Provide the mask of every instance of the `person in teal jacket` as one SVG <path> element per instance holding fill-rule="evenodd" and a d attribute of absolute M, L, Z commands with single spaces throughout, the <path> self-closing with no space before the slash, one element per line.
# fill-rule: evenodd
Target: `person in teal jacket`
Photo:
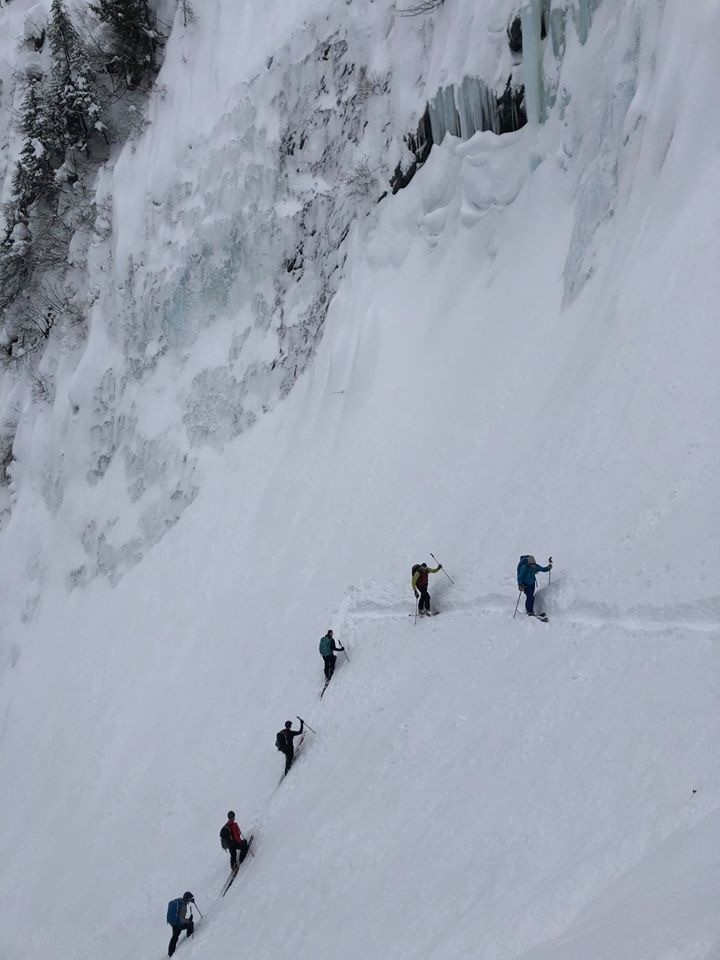
<path fill-rule="evenodd" d="M 336 646 L 333 635 L 333 630 L 329 629 L 326 634 L 321 639 L 319 645 L 319 651 L 323 658 L 324 662 L 324 674 L 328 683 L 334 672 L 336 660 L 335 652 L 340 652 L 344 650 L 343 645 Z"/>
<path fill-rule="evenodd" d="M 552 567 L 552 560 L 550 560 L 548 566 L 541 566 L 537 564 L 534 556 L 529 555 L 521 561 L 518 567 L 517 574 L 518 588 L 520 592 L 524 592 L 526 597 L 525 605 L 526 611 L 529 616 L 534 616 L 534 595 L 536 587 L 536 572 L 549 572 Z"/>

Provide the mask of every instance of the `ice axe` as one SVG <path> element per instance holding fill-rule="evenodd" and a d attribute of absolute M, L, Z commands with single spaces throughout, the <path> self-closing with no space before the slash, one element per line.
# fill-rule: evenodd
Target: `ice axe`
<path fill-rule="evenodd" d="M 513 619 L 515 619 L 519 605 L 519 601 L 521 596 L 522 596 L 523 591 L 520 587 L 519 589 L 518 596 L 515 609 L 513 616 Z"/>
<path fill-rule="evenodd" d="M 316 732 L 304 719 L 297 715 L 297 719 L 301 721 L 309 730 L 315 734 Z"/>
<path fill-rule="evenodd" d="M 436 565 L 440 565 L 443 572 L 450 582 L 454 585 L 454 580 L 450 577 L 432 552 L 430 552 L 430 555 L 436 563 Z"/>

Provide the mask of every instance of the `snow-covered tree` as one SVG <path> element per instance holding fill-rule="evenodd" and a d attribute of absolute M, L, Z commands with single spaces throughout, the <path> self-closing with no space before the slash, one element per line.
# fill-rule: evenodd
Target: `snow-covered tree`
<path fill-rule="evenodd" d="M 19 125 L 24 136 L 12 182 L 11 198 L 4 206 L 2 239 L 0 243 L 0 309 L 5 309 L 26 287 L 32 267 L 32 219 L 41 206 L 45 214 L 51 213 L 55 206 L 54 200 L 57 190 L 53 162 L 56 151 L 55 129 L 41 79 L 35 78 L 30 81 L 23 100 Z"/>
<path fill-rule="evenodd" d="M 96 0 L 89 5 L 100 21 L 108 26 L 111 36 L 110 59 L 106 66 L 108 72 L 119 77 L 129 90 L 136 89 L 142 86 L 149 76 L 153 76 L 156 70 L 156 54 L 163 40 L 157 30 L 155 17 L 147 0 Z"/>
<path fill-rule="evenodd" d="M 32 204 L 39 198 L 50 199 L 56 192 L 53 164 L 53 158 L 57 151 L 57 129 L 52 115 L 48 110 L 48 102 L 43 90 L 42 80 L 35 79 L 30 82 L 23 101 L 19 125 L 24 137 L 13 182 L 13 204 L 27 212 Z"/>
<path fill-rule="evenodd" d="M 105 126 L 102 120 L 101 96 L 95 82 L 85 48 L 62 0 L 52 0 L 48 34 L 51 56 L 51 78 L 53 107 L 64 148 L 88 152 L 90 142 L 95 135 L 105 136 Z"/>

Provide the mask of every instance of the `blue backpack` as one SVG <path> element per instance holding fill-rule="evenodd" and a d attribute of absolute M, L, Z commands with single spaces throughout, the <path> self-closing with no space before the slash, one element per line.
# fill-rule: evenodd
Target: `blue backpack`
<path fill-rule="evenodd" d="M 517 577 L 519 580 L 520 571 L 521 567 L 526 563 L 530 555 L 521 555 L 520 560 L 517 567 Z"/>
<path fill-rule="evenodd" d="M 179 898 L 170 901 L 168 904 L 166 919 L 168 924 L 173 925 L 177 925 L 181 922 L 180 917 L 180 908 L 183 903 L 183 899 Z"/>

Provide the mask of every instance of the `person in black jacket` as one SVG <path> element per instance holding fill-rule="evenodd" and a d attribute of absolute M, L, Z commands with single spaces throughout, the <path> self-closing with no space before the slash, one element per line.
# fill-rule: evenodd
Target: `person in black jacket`
<path fill-rule="evenodd" d="M 286 722 L 283 730 L 279 731 L 276 737 L 276 746 L 284 754 L 286 759 L 285 770 L 285 776 L 292 765 L 294 758 L 294 738 L 303 733 L 304 727 L 304 721 L 299 717 L 300 723 L 300 729 L 297 731 L 292 730 L 292 724 L 290 720 Z"/>

